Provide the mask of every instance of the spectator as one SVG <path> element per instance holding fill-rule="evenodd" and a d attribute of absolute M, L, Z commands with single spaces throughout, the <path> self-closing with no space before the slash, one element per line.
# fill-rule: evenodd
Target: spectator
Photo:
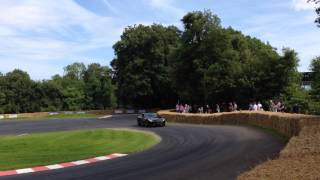
<path fill-rule="evenodd" d="M 272 99 L 271 101 L 270 99 L 269 110 L 269 111 L 274 112 L 275 112 L 275 104 Z"/>
<path fill-rule="evenodd" d="M 233 110 L 233 106 L 232 102 L 229 102 L 229 104 L 228 108 L 229 112 L 232 112 Z"/>
<path fill-rule="evenodd" d="M 210 110 L 211 112 L 210 107 L 207 103 L 206 108 L 206 113 L 211 113 Z"/>
<path fill-rule="evenodd" d="M 293 107 L 293 113 L 300 113 L 300 111 L 299 107 L 297 103 L 295 103 Z"/>
<path fill-rule="evenodd" d="M 179 111 L 181 114 L 184 110 L 184 107 L 181 103 L 179 107 Z"/>
<path fill-rule="evenodd" d="M 278 103 L 277 102 L 275 109 L 276 107 L 276 112 L 281 112 L 281 102 L 279 100 Z"/>
<path fill-rule="evenodd" d="M 236 102 L 233 102 L 233 111 L 237 111 L 238 110 L 238 106 L 237 106 Z"/>
<path fill-rule="evenodd" d="M 216 112 L 219 113 L 220 113 L 220 108 L 219 104 L 216 104 Z"/>
<path fill-rule="evenodd" d="M 263 111 L 263 108 L 261 103 L 260 102 L 259 100 L 257 105 L 258 111 Z"/>
<path fill-rule="evenodd" d="M 188 105 L 186 103 L 183 109 L 183 113 L 187 113 L 188 111 Z"/>
<path fill-rule="evenodd" d="M 257 103 L 255 102 L 254 101 L 253 107 L 253 111 L 257 111 L 258 109 Z"/>
<path fill-rule="evenodd" d="M 225 112 L 227 110 L 226 105 L 226 103 L 224 101 L 221 105 L 220 110 L 221 112 Z"/>
<path fill-rule="evenodd" d="M 253 103 L 250 102 L 249 105 L 249 111 L 252 111 L 253 109 Z"/>
<path fill-rule="evenodd" d="M 283 102 L 282 102 L 279 109 L 281 111 L 279 112 L 284 112 L 285 111 L 285 107 Z"/>

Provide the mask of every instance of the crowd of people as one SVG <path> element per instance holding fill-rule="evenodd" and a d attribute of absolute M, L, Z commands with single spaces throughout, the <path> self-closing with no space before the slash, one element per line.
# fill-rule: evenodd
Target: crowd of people
<path fill-rule="evenodd" d="M 285 108 L 284 104 L 280 101 L 276 101 L 270 100 L 270 102 L 269 111 L 274 112 L 284 112 L 285 110 Z"/>
<path fill-rule="evenodd" d="M 206 104 L 208 105 L 202 106 L 201 106 L 186 104 L 177 103 L 176 106 L 176 112 L 185 113 L 209 113 L 230 112 L 235 112 L 239 110 L 240 110 L 236 102 L 230 102 L 228 103 L 224 103 L 212 105 Z M 279 101 L 270 100 L 269 105 L 269 111 L 274 112 L 285 112 L 286 109 L 283 102 Z M 259 101 L 256 102 L 250 102 L 249 105 L 248 110 L 251 111 L 262 111 L 266 110 L 263 107 L 262 103 Z M 293 107 L 292 112 L 295 113 L 299 113 L 300 111 L 299 107 L 297 104 Z"/>
<path fill-rule="evenodd" d="M 176 104 L 176 112 L 185 113 L 212 113 L 227 112 L 231 112 L 238 111 L 238 106 L 236 102 L 231 102 L 227 104 L 226 103 L 211 105 L 211 106 L 208 104 L 204 106 L 200 106 L 185 104 L 184 105 L 179 103 Z"/>

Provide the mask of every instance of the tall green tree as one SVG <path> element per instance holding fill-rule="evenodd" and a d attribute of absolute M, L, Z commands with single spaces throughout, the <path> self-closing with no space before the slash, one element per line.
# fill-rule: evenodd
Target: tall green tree
<path fill-rule="evenodd" d="M 209 64 L 212 64 L 222 54 L 218 49 L 220 45 L 224 45 L 226 40 L 224 36 L 209 36 L 209 34 L 214 35 L 221 34 L 221 30 L 220 19 L 215 15 L 208 11 L 201 12 L 197 11 L 186 14 L 181 20 L 184 26 L 184 30 L 181 39 L 181 44 L 176 52 L 176 57 L 174 63 L 174 69 L 173 73 L 174 79 L 174 86 L 177 90 L 179 99 L 194 103 L 198 101 L 206 101 L 209 95 L 207 92 L 209 88 L 207 82 L 201 77 L 208 75 L 207 69 Z M 209 48 L 209 46 L 213 46 L 218 48 Z"/>
<path fill-rule="evenodd" d="M 33 104 L 34 98 L 34 93 L 33 89 L 34 83 L 26 72 L 16 69 L 11 72 L 7 73 L 4 77 L 0 78 L 2 79 L 0 86 L 1 86 L 2 94 L 2 101 L 4 97 L 5 99 L 5 104 L 3 108 L 5 112 L 13 113 L 30 112 L 36 111 L 38 108 Z"/>
<path fill-rule="evenodd" d="M 75 63 L 68 65 L 65 67 L 64 68 L 64 77 L 74 80 L 83 80 L 83 77 L 86 70 L 86 66 L 82 63 L 76 62 Z"/>
<path fill-rule="evenodd" d="M 320 102 L 320 57 L 317 57 L 313 59 L 311 63 L 310 68 L 313 73 L 312 78 L 312 83 L 311 85 L 312 89 L 311 94 L 313 99 L 316 101 Z"/>
<path fill-rule="evenodd" d="M 298 63 L 295 52 L 288 49 L 284 49 L 284 55 L 280 56 L 272 46 L 257 39 L 242 35 L 242 33 L 231 28 L 222 28 L 218 17 L 209 11 L 198 11 L 186 14 L 182 20 L 185 28 L 182 34 L 181 44 L 176 52 L 176 57 L 174 65 L 174 86 L 177 90 L 179 97 L 184 101 L 195 104 L 201 104 L 236 101 L 241 104 L 246 104 L 250 101 L 265 100 L 280 96 L 286 92 L 286 88 L 293 82 L 292 77 L 297 74 L 297 67 Z"/>
<path fill-rule="evenodd" d="M 6 96 L 4 90 L 5 92 L 4 82 L 5 84 L 5 78 L 1 72 L 0 75 L 0 113 L 4 113 L 5 112 L 4 107 L 6 103 Z"/>
<path fill-rule="evenodd" d="M 115 97 L 114 92 L 115 88 L 113 84 L 112 85 L 111 72 L 112 74 L 111 69 L 105 66 L 101 66 L 100 64 L 95 63 L 91 64 L 90 64 L 84 74 L 85 91 L 86 99 L 86 104 L 88 109 L 106 109 L 107 107 L 111 107 L 115 106 Z"/>
<path fill-rule="evenodd" d="M 63 110 L 63 95 L 62 91 L 57 84 L 53 83 L 53 81 L 49 80 L 46 80 L 42 81 L 36 82 L 36 86 L 34 88 L 37 101 L 40 107 L 40 111 L 58 111 Z"/>
<path fill-rule="evenodd" d="M 172 26 L 166 27 L 155 24 L 150 26 L 138 25 L 127 27 L 121 36 L 121 40 L 116 43 L 113 47 L 115 52 L 116 57 L 111 64 L 114 70 L 114 78 L 117 84 L 117 96 L 120 104 L 138 107 L 163 107 L 171 104 L 174 96 L 174 91 L 171 87 L 170 78 L 170 69 L 171 63 L 170 56 L 177 46 L 180 33 L 177 28 Z"/>
<path fill-rule="evenodd" d="M 313 59 L 310 65 L 310 70 L 311 70 L 313 74 L 312 73 L 311 91 L 310 93 L 311 99 L 309 103 L 310 108 L 310 112 L 313 114 L 320 114 L 320 76 L 320 57 L 317 57 Z"/>

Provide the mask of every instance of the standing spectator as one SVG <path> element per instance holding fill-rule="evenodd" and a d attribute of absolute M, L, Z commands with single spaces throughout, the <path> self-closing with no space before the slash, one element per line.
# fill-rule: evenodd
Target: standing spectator
<path fill-rule="evenodd" d="M 276 112 L 281 112 L 281 102 L 279 100 L 278 103 L 277 102 L 275 109 L 276 107 Z"/>
<path fill-rule="evenodd" d="M 257 103 L 255 102 L 254 101 L 253 107 L 253 111 L 257 111 L 258 109 Z"/>
<path fill-rule="evenodd" d="M 220 113 L 220 108 L 219 104 L 216 104 L 216 112 L 219 113 Z"/>
<path fill-rule="evenodd" d="M 211 112 L 210 107 L 207 103 L 206 108 L 206 113 L 211 113 L 210 110 Z"/>
<path fill-rule="evenodd" d="M 263 107 L 261 103 L 260 102 L 259 100 L 257 105 L 258 111 L 263 111 Z"/>
<path fill-rule="evenodd" d="M 238 107 L 236 103 L 237 102 L 233 102 L 233 111 L 237 111 Z"/>
<path fill-rule="evenodd" d="M 275 110 L 275 104 L 272 99 L 271 101 L 270 99 L 269 110 L 269 111 L 274 112 Z"/>
<path fill-rule="evenodd" d="M 231 112 L 233 111 L 233 106 L 232 102 L 229 102 L 228 111 Z"/>
<path fill-rule="evenodd" d="M 253 109 L 253 103 L 251 101 L 249 104 L 249 111 L 252 111 Z"/>
<path fill-rule="evenodd" d="M 203 113 L 203 109 L 204 110 L 202 106 L 200 107 L 199 108 L 199 113 Z"/>
<path fill-rule="evenodd" d="M 191 105 L 189 105 L 189 111 L 187 112 L 192 113 L 193 111 L 193 109 Z"/>
<path fill-rule="evenodd" d="M 297 103 L 295 103 L 293 107 L 293 113 L 299 113 L 300 109 L 299 111 L 299 107 Z"/>
<path fill-rule="evenodd" d="M 176 105 L 176 112 L 179 112 L 180 107 L 178 103 Z"/>
<path fill-rule="evenodd" d="M 280 112 L 284 112 L 285 110 L 285 106 L 283 102 L 281 102 L 280 109 L 279 107 Z"/>
<path fill-rule="evenodd" d="M 184 107 L 181 103 L 179 107 L 179 111 L 181 114 L 184 110 Z"/>
<path fill-rule="evenodd" d="M 183 113 L 186 113 L 188 110 L 188 106 L 189 105 L 185 104 L 183 109 Z"/>
<path fill-rule="evenodd" d="M 221 105 L 220 110 L 221 112 L 225 112 L 227 110 L 226 105 L 226 103 L 224 101 Z"/>

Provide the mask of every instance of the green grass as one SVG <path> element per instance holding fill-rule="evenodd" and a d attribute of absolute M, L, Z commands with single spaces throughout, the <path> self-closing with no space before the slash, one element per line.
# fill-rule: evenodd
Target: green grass
<path fill-rule="evenodd" d="M 37 117 L 19 118 L 14 118 L 10 119 L 6 118 L 7 119 L 1 119 L 0 122 L 3 121 L 21 121 L 42 120 L 59 119 L 73 119 L 90 118 L 96 118 L 101 116 L 101 115 L 85 113 L 87 114 L 65 114 L 61 113 L 61 114 L 54 115 L 50 115 L 41 117 Z"/>
<path fill-rule="evenodd" d="M 22 168 L 32 167 L 40 165 L 48 165 L 56 163 L 66 162 L 84 159 L 112 153 L 123 153 L 128 154 L 141 151 L 154 145 L 160 141 L 159 137 L 153 134 L 144 132 L 138 132 L 126 130 L 97 129 L 93 130 L 85 130 L 64 132 L 32 134 L 23 136 L 0 136 L 0 170 L 4 170 Z"/>

